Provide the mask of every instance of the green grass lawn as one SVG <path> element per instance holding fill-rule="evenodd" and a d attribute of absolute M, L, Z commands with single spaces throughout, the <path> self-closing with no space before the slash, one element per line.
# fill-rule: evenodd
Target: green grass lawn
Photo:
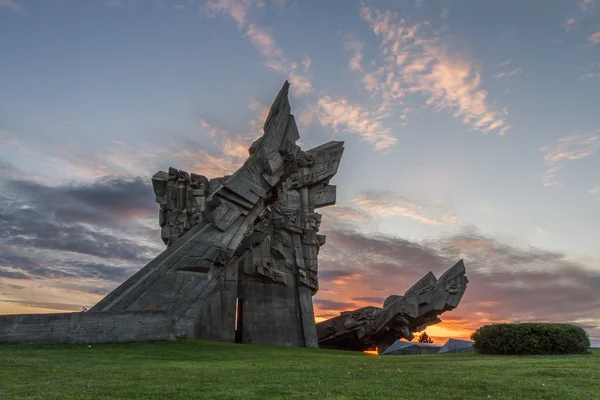
<path fill-rule="evenodd" d="M 200 341 L 181 341 L 166 343 L 144 343 L 88 345 L 0 345 L 0 399 L 104 399 L 108 398 L 169 399 L 187 398 L 198 399 L 264 399 L 271 398 L 294 399 L 304 398 L 323 399 L 378 398 L 385 399 L 587 399 L 600 399 L 600 352 L 594 351 L 593 355 L 532 357 L 516 356 L 484 356 L 471 353 L 452 355 L 372 356 L 359 353 L 312 349 L 228 344 Z"/>

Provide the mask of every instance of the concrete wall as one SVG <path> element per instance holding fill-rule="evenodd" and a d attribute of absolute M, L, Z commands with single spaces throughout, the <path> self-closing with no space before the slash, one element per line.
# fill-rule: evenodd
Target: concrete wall
<path fill-rule="evenodd" d="M 0 315 L 0 343 L 46 344 L 57 343 L 92 343 L 115 342 L 175 340 L 173 332 L 173 319 L 165 313 L 156 311 L 146 312 L 123 312 L 107 313 L 89 312 L 74 313 Z"/>

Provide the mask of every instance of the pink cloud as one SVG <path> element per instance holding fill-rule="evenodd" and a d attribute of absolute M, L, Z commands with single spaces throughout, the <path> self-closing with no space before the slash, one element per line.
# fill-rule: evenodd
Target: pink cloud
<path fill-rule="evenodd" d="M 426 29 L 430 24 L 426 22 L 419 24 L 410 24 L 397 13 L 389 11 L 384 12 L 364 6 L 361 10 L 361 17 L 369 23 L 374 33 L 381 39 L 380 48 L 385 60 L 384 64 L 373 72 L 363 71 L 363 81 L 367 90 L 380 97 L 382 103 L 381 112 L 388 112 L 392 104 L 401 104 L 401 100 L 406 94 L 417 93 L 427 96 L 426 105 L 441 109 L 454 110 L 453 116 L 462 119 L 463 123 L 474 129 L 485 133 L 494 131 L 503 136 L 510 129 L 506 123 L 506 112 L 492 109 L 487 99 L 487 92 L 482 89 L 481 78 L 476 66 L 465 57 L 454 51 L 450 51 L 442 38 L 433 34 L 427 34 Z M 354 62 L 355 70 L 360 67 Z"/>
<path fill-rule="evenodd" d="M 340 131 L 357 134 L 375 148 L 375 150 L 384 150 L 393 146 L 397 143 L 397 139 L 393 135 L 391 129 L 384 126 L 381 121 L 377 119 L 377 115 L 359 104 L 352 104 L 345 97 L 333 98 L 329 96 L 324 96 L 319 99 L 317 103 L 306 116 L 307 120 L 314 118 L 325 127 L 333 129 L 335 131 Z"/>
<path fill-rule="evenodd" d="M 441 225 L 449 223 L 456 223 L 460 222 L 460 218 L 443 204 L 433 205 L 424 205 L 418 204 L 403 197 L 395 195 L 389 192 L 366 192 L 360 194 L 351 201 L 364 212 L 374 216 L 386 217 L 395 216 L 399 216 L 409 218 L 428 225 Z"/>
<path fill-rule="evenodd" d="M 572 18 L 571 18 L 566 21 L 562 25 L 566 32 L 568 32 L 574 29 L 578 26 L 578 23 L 576 19 Z"/>
<path fill-rule="evenodd" d="M 581 133 L 577 132 L 571 135 L 559 138 L 550 144 L 544 146 L 539 150 L 545 153 L 544 158 L 547 168 L 544 174 L 543 179 L 544 186 L 562 186 L 556 179 L 556 175 L 563 167 L 565 163 L 583 159 L 588 157 L 595 153 L 600 147 L 600 133 L 595 131 L 591 133 Z"/>
<path fill-rule="evenodd" d="M 373 219 L 368 213 L 361 210 L 353 207 L 342 206 L 334 205 L 336 206 L 326 207 L 318 212 L 323 213 L 324 221 L 330 222 L 334 224 L 339 222 L 346 223 L 351 222 L 349 223 L 364 224 L 368 223 Z"/>

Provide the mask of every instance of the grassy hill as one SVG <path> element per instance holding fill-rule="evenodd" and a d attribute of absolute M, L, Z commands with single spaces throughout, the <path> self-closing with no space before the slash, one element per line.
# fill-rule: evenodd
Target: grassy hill
<path fill-rule="evenodd" d="M 175 399 L 182 398 L 205 399 L 266 399 L 270 398 L 293 399 L 340 399 L 363 398 L 400 399 L 570 399 L 600 399 L 600 351 L 587 356 L 516 357 L 500 356 L 485 356 L 474 354 L 402 356 L 371 356 L 358 353 L 312 349 L 228 344 L 200 341 L 181 341 L 169 343 L 144 343 L 93 345 L 60 345 L 46 346 L 0 345 L 0 399 L 118 399 Z"/>

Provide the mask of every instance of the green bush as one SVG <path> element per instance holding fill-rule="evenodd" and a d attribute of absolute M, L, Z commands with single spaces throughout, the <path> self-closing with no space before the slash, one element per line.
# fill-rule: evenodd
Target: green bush
<path fill-rule="evenodd" d="M 589 336 L 583 328 L 569 324 L 551 323 L 520 323 L 516 324 L 504 323 L 482 326 L 472 334 L 471 338 L 474 343 L 474 350 L 483 354 L 519 355 L 546 355 L 569 354 L 587 354 L 590 346 Z"/>

